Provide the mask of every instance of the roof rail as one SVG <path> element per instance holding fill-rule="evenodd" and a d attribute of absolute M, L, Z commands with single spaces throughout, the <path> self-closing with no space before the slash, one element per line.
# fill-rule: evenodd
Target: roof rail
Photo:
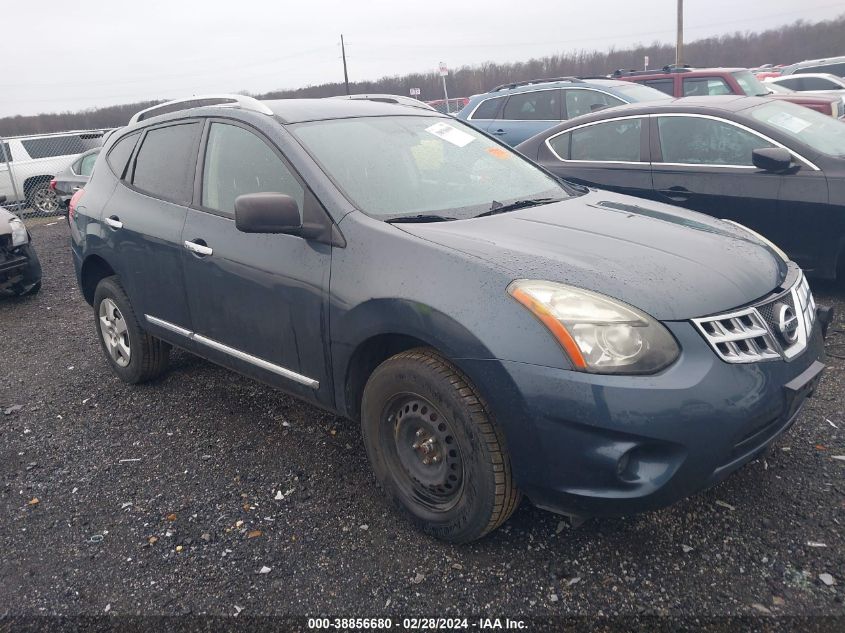
<path fill-rule="evenodd" d="M 524 86 L 542 83 L 562 82 L 583 83 L 583 80 L 577 77 L 571 76 L 565 76 L 567 77 L 547 78 L 543 78 L 505 84 L 500 85 L 492 89 L 490 92 L 494 92 Z"/>
<path fill-rule="evenodd" d="M 253 97 L 235 94 L 215 94 L 213 95 L 203 95 L 168 101 L 143 110 L 133 115 L 129 122 L 130 125 L 153 117 L 173 112 L 212 105 L 226 107 L 240 108 L 257 112 L 268 115 L 272 115 L 273 111 L 260 101 Z"/>
<path fill-rule="evenodd" d="M 692 71 L 694 68 L 688 65 L 679 66 L 673 65 L 664 65 L 662 68 L 658 69 L 637 71 L 639 70 L 618 69 L 611 73 L 611 78 L 616 78 L 624 76 L 639 76 L 663 73 L 679 73 Z"/>

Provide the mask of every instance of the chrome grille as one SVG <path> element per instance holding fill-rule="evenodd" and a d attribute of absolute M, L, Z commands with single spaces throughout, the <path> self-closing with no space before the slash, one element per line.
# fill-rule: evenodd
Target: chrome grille
<path fill-rule="evenodd" d="M 816 318 L 816 306 L 806 279 L 802 272 L 798 280 L 789 290 L 774 298 L 770 298 L 756 305 L 729 313 L 691 320 L 720 358 L 731 363 L 746 363 L 793 358 L 806 348 Z"/>

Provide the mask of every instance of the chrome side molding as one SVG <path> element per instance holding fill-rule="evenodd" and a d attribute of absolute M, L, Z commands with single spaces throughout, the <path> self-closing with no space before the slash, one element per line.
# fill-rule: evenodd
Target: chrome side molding
<path fill-rule="evenodd" d="M 313 379 L 245 352 L 231 347 L 209 338 L 186 329 L 159 318 L 145 314 L 145 318 L 149 323 L 156 325 L 179 335 L 253 365 L 314 389 L 319 389 L 319 381 Z"/>

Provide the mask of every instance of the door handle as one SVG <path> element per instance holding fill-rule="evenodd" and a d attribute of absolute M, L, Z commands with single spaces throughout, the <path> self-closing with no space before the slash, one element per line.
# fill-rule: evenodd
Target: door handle
<path fill-rule="evenodd" d="M 123 223 L 119 219 L 118 217 L 113 215 L 105 219 L 105 223 L 110 227 L 114 229 L 120 229 L 123 227 Z"/>
<path fill-rule="evenodd" d="M 506 131 L 502 129 L 497 129 L 499 130 L 492 131 L 491 134 L 496 135 L 503 135 L 507 132 Z"/>
<path fill-rule="evenodd" d="M 693 192 L 681 186 L 676 186 L 666 189 L 662 189 L 658 191 L 671 200 L 678 202 L 686 202 L 693 196 Z"/>
<path fill-rule="evenodd" d="M 208 256 L 213 254 L 213 249 L 205 244 L 203 240 L 199 240 L 189 241 L 185 240 L 184 243 L 185 248 L 194 253 L 200 256 Z"/>
<path fill-rule="evenodd" d="M 83 188 L 80 186 L 76 186 L 72 188 L 72 192 L 74 192 L 74 193 L 78 191 Z"/>

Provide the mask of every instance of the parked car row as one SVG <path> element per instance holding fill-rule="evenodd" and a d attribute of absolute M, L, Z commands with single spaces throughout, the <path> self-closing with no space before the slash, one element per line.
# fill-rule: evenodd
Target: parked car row
<path fill-rule="evenodd" d="M 517 146 L 518 150 L 561 177 L 583 184 L 674 204 L 713 216 L 740 222 L 774 241 L 809 274 L 829 279 L 845 272 L 845 123 L 794 104 L 769 98 L 727 96 L 719 97 L 693 97 L 616 107 L 564 122 Z"/>
<path fill-rule="evenodd" d="M 803 271 L 761 232 L 742 224 L 763 208 L 796 234 L 804 229 L 792 205 L 838 213 L 826 195 L 841 196 L 842 122 L 784 101 L 739 96 L 669 100 L 662 93 L 631 82 L 567 79 L 504 86 L 473 99 L 460 119 L 382 99 L 328 99 L 261 101 L 236 94 L 171 102 L 142 111 L 106 141 L 89 182 L 69 203 L 73 263 L 108 365 L 127 384 L 148 381 L 165 372 L 170 347 L 177 346 L 359 422 L 373 472 L 390 500 L 426 533 L 459 543 L 481 537 L 505 522 L 525 494 L 538 506 L 577 518 L 624 514 L 662 506 L 716 483 L 758 455 L 793 423 L 824 372 L 823 334 L 832 312 L 816 305 Z M 750 210 L 729 222 L 668 204 L 705 200 L 704 210 L 716 216 L 729 197 L 743 197 Z M 497 132 L 506 121 L 523 126 L 516 137 Z M 540 131 L 516 152 L 504 143 Z M 568 182 L 606 179 L 605 189 Z M 797 256 L 806 255 L 803 243 L 789 243 Z"/>
<path fill-rule="evenodd" d="M 6 204 L 29 207 L 36 215 L 54 215 L 63 209 L 61 194 L 57 193 L 51 183 L 55 176 L 79 162 L 80 155 L 101 145 L 103 137 L 109 130 L 88 130 L 28 136 L 6 137 L 0 140 L 0 195 L 6 196 Z"/>

